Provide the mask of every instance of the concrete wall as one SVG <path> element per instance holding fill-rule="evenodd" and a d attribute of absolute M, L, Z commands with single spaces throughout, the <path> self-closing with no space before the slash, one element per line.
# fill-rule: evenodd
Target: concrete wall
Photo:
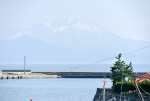
<path fill-rule="evenodd" d="M 11 75 L 15 74 L 19 75 L 24 74 L 24 70 L 2 70 L 3 74 L 7 74 L 8 73 L 9 75 L 13 74 Z M 25 74 L 31 74 L 32 73 L 31 70 L 25 70 Z"/>
<path fill-rule="evenodd" d="M 105 96 L 105 101 L 120 101 L 120 94 L 113 93 L 112 89 L 110 88 L 106 88 L 105 91 L 106 91 Z M 126 94 L 122 94 L 121 101 L 141 101 L 141 100 L 136 92 L 132 92 L 134 93 Z M 96 94 L 95 95 L 93 99 L 93 101 L 103 101 L 103 97 L 102 92 L 103 92 L 103 88 L 97 88 Z M 144 101 L 150 101 L 150 95 L 145 94 L 145 96 L 143 93 L 144 99 Z"/>
<path fill-rule="evenodd" d="M 57 75 L 2 75 L 1 74 L 0 79 L 38 79 L 51 78 L 57 78 Z"/>
<path fill-rule="evenodd" d="M 110 73 L 111 72 L 31 72 L 33 73 L 37 73 L 50 74 L 54 74 L 62 77 L 63 78 L 105 78 L 103 77 L 108 75 L 109 77 Z"/>
<path fill-rule="evenodd" d="M 109 78 L 109 77 L 111 74 L 111 72 L 31 72 L 33 73 L 37 73 L 50 74 L 54 74 L 62 77 L 63 78 L 105 78 L 103 77 Z M 133 73 L 132 77 L 140 76 L 141 75 L 148 73 L 146 72 L 136 72 L 138 73 Z"/>

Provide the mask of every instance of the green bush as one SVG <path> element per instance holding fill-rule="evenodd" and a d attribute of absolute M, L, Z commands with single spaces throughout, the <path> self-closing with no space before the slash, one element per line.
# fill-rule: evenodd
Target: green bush
<path fill-rule="evenodd" d="M 140 87 L 139 87 L 140 90 L 143 93 L 147 92 L 150 93 L 150 81 L 146 80 L 143 82 L 138 83 Z M 146 91 L 144 92 L 144 91 Z M 143 91 L 144 90 L 144 91 Z"/>
<path fill-rule="evenodd" d="M 114 85 L 114 89 L 116 93 L 120 93 L 121 91 L 121 83 L 122 85 L 122 92 L 125 93 L 130 93 L 128 92 L 136 90 L 134 82 L 118 82 Z M 150 81 L 142 81 L 144 82 L 137 83 L 141 92 L 143 93 L 148 92 L 146 93 L 150 93 Z"/>

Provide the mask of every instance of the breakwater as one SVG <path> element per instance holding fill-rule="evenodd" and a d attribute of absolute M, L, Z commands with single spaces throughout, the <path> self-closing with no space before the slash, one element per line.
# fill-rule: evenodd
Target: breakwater
<path fill-rule="evenodd" d="M 20 75 L 24 78 L 49 78 L 53 75 L 57 75 L 57 78 L 110 78 L 111 74 L 111 72 L 33 72 L 30 70 L 25 70 L 25 75 L 22 74 L 24 74 L 24 70 L 2 70 L 2 74 L 16 75 Z M 132 77 L 137 77 L 147 73 L 148 72 L 134 72 L 132 75 Z"/>
<path fill-rule="evenodd" d="M 10 75 L 12 76 L 8 75 L 2 75 L 1 74 L 0 79 L 22 79 L 22 76 L 18 75 Z"/>
<path fill-rule="evenodd" d="M 49 75 L 41 73 L 32 73 L 31 70 L 24 70 L 26 71 L 22 70 L 2 70 L 2 72 L 0 76 L 0 79 L 35 79 L 50 78 L 56 78 L 59 76 L 52 74 L 54 75 Z"/>
<path fill-rule="evenodd" d="M 31 72 L 34 73 L 39 73 L 49 75 L 57 75 L 61 77 L 62 78 L 110 78 L 111 72 Z M 134 72 L 132 75 L 132 77 L 137 77 L 141 75 L 148 73 L 146 72 Z"/>
<path fill-rule="evenodd" d="M 31 72 L 34 73 L 40 73 L 48 75 L 53 75 L 51 74 L 56 75 L 57 75 L 61 77 L 62 78 L 105 78 L 103 77 L 109 78 L 109 77 L 111 73 L 109 72 Z"/>
<path fill-rule="evenodd" d="M 32 74 L 34 75 L 2 75 L 1 74 L 0 79 L 36 79 L 49 78 L 57 78 L 59 76 L 55 75 L 38 75 Z"/>

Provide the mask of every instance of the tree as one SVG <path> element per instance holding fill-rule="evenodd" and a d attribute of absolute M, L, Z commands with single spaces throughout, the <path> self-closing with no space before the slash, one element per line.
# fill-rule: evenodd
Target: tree
<path fill-rule="evenodd" d="M 129 65 L 127 64 L 123 61 L 121 61 L 121 54 L 119 54 L 117 58 L 116 56 L 117 61 L 114 63 L 112 67 L 109 67 L 112 69 L 110 70 L 112 73 L 110 77 L 111 81 L 112 79 L 113 85 L 113 87 L 116 82 L 121 82 L 122 80 L 125 81 L 125 78 L 129 76 L 131 76 L 131 75 L 133 72 L 132 64 L 130 61 Z"/>

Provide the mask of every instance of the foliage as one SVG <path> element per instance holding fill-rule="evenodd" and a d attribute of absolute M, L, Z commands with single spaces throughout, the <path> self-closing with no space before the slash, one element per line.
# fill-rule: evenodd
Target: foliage
<path fill-rule="evenodd" d="M 136 90 L 134 82 L 118 82 L 114 85 L 115 91 L 116 93 L 120 93 L 121 91 L 121 83 L 122 85 L 122 92 L 126 93 L 130 93 L 128 92 Z M 150 81 L 146 81 L 148 80 L 144 81 L 139 83 L 137 83 L 139 88 L 142 93 L 150 93 Z"/>
<path fill-rule="evenodd" d="M 122 86 L 122 92 L 128 93 L 130 91 L 134 91 L 135 89 L 135 87 L 133 82 L 117 82 L 114 86 L 115 91 L 116 93 L 120 93 L 121 91 L 121 84 Z"/>
<path fill-rule="evenodd" d="M 144 93 L 144 91 L 146 92 L 149 92 L 150 93 L 150 81 L 146 80 L 145 81 L 141 82 L 139 84 L 140 87 L 139 88 L 142 93 Z M 141 89 L 141 88 L 143 88 Z M 142 90 L 142 89 L 144 89 Z M 143 91 L 143 90 L 145 90 Z"/>
<path fill-rule="evenodd" d="M 117 58 L 116 56 L 117 61 L 114 63 L 112 67 L 109 67 L 112 69 L 110 70 L 112 73 L 110 77 L 111 81 L 112 79 L 113 85 L 113 87 L 116 82 L 121 82 L 122 80 L 125 81 L 125 78 L 129 76 L 131 76 L 132 72 L 133 73 L 132 65 L 131 61 L 129 65 L 127 64 L 123 61 L 121 61 L 121 54 L 119 54 Z"/>

